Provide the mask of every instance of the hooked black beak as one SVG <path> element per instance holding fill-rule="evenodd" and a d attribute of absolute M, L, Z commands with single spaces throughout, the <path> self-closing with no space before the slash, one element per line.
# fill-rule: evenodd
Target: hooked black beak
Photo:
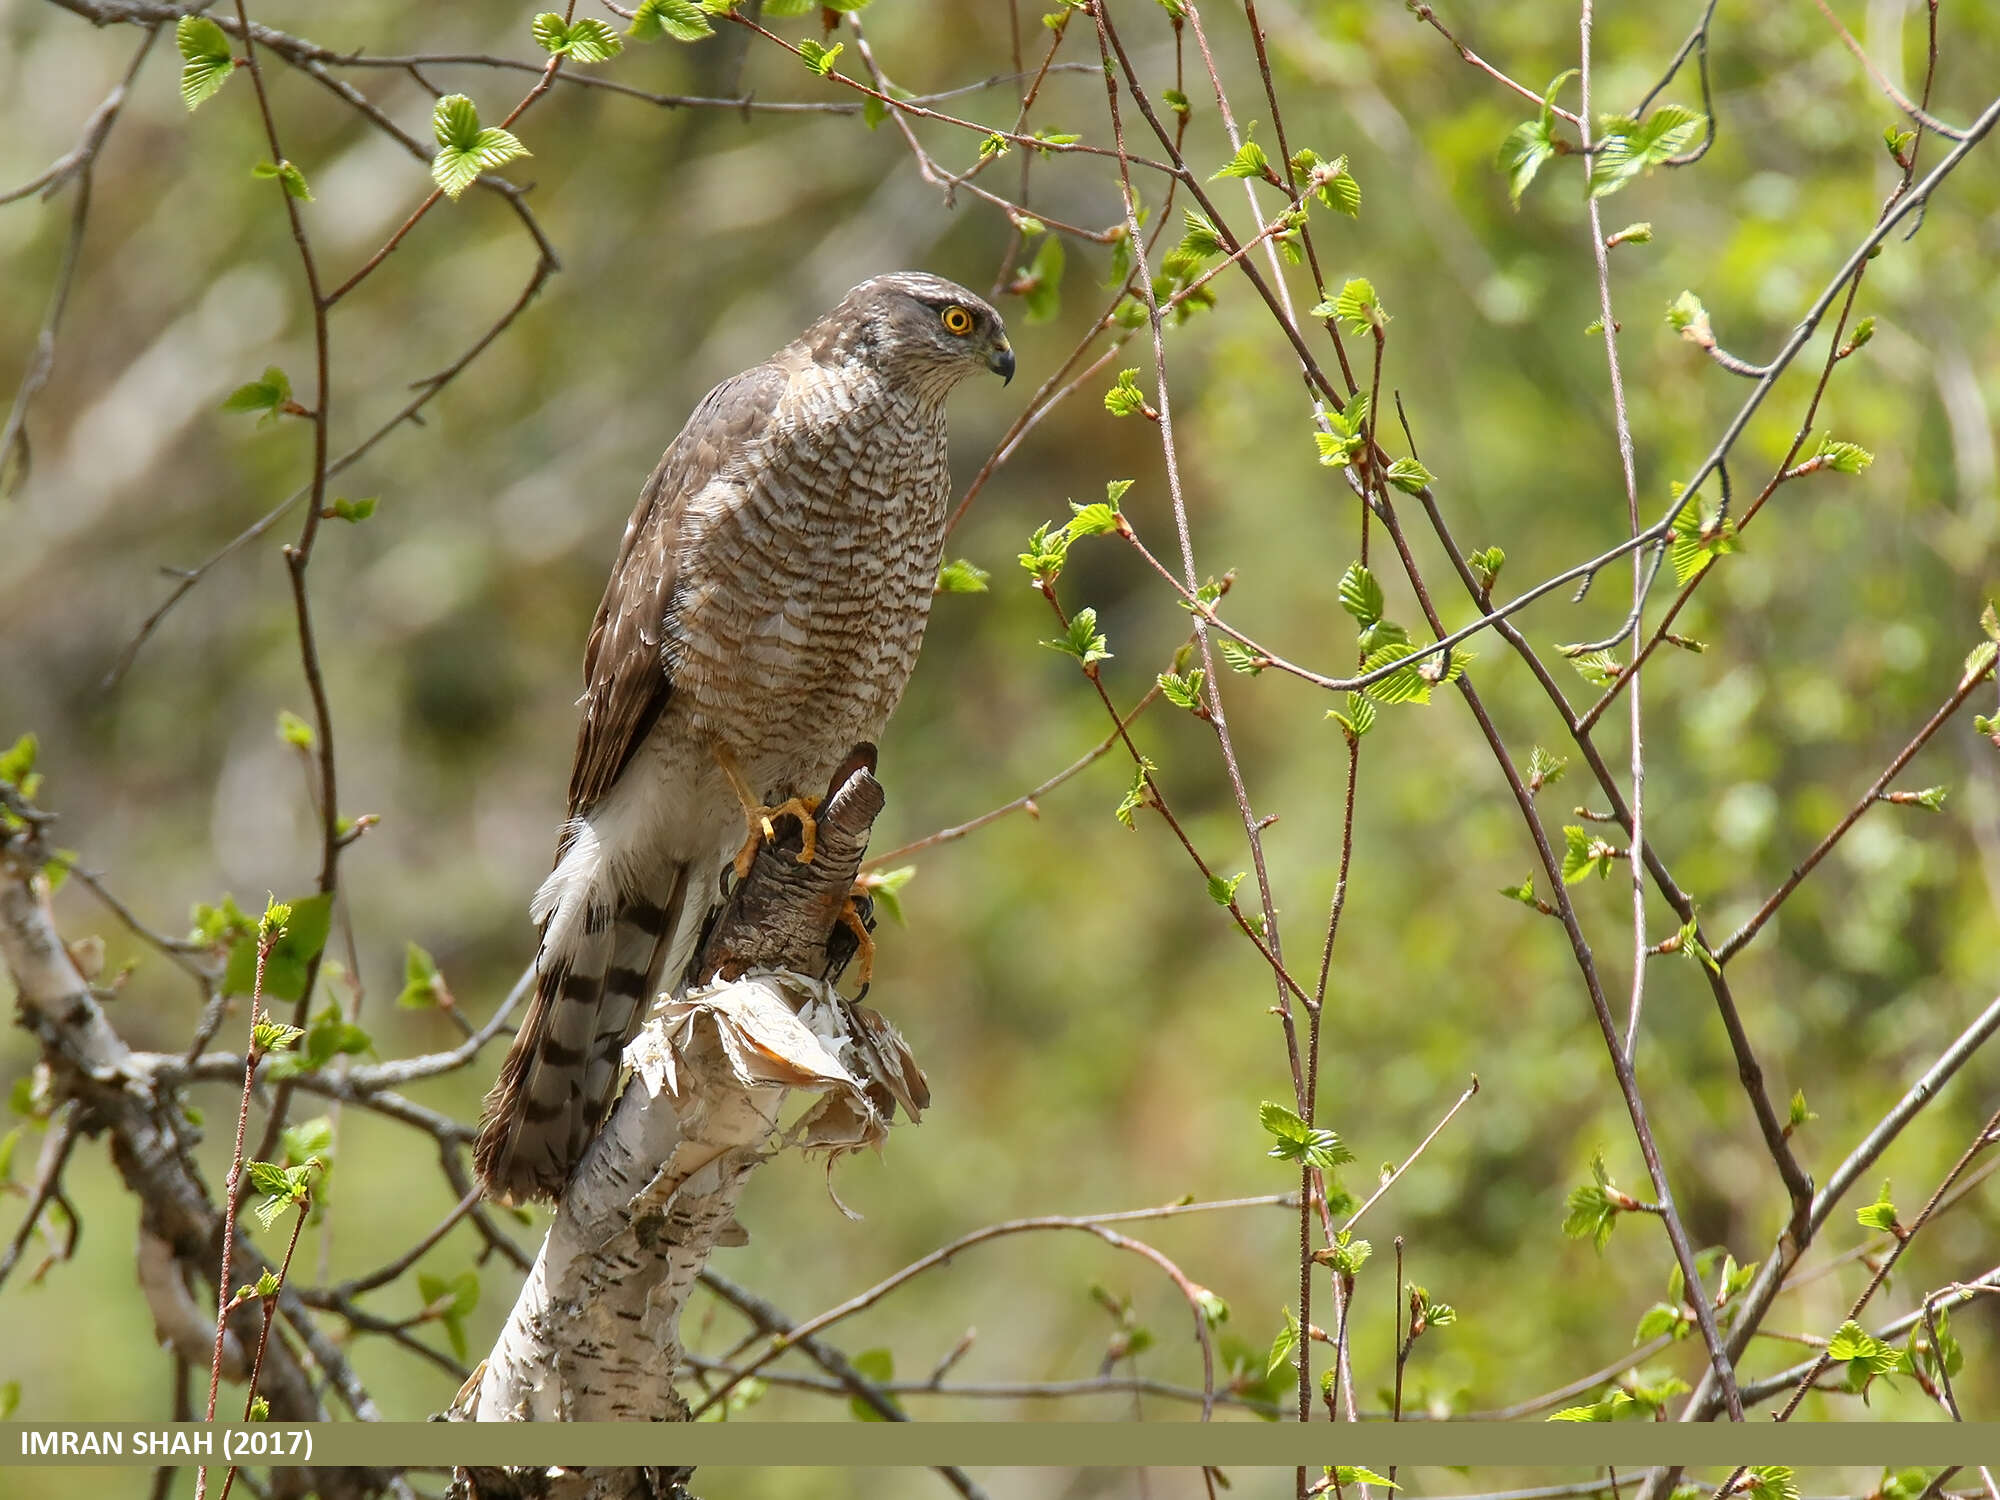
<path fill-rule="evenodd" d="M 988 361 L 989 369 L 1003 378 L 1003 383 L 1010 383 L 1016 367 L 1015 356 L 1010 346 L 1003 342 L 990 353 Z"/>

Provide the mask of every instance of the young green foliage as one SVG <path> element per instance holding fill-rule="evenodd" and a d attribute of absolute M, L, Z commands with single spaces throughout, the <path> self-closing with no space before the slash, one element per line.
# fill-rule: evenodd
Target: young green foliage
<path fill-rule="evenodd" d="M 634 14 L 626 35 L 636 42 L 652 41 L 664 36 L 683 43 L 694 42 L 713 34 L 714 29 L 701 7 L 692 0 L 642 0 Z M 765 14 L 770 15 L 776 12 L 767 4 Z"/>
<path fill-rule="evenodd" d="M 313 201 L 313 196 L 300 169 L 287 159 L 275 163 L 267 161 L 257 163 L 252 169 L 252 177 L 261 180 L 278 180 L 289 197 L 305 201 Z"/>
<path fill-rule="evenodd" d="M 468 1359 L 469 1353 L 464 1321 L 477 1307 L 481 1295 L 477 1271 L 469 1269 L 450 1279 L 431 1273 L 418 1273 L 418 1291 L 424 1302 L 423 1317 L 443 1323 L 455 1356 L 462 1362 Z"/>
<path fill-rule="evenodd" d="M 1865 1404 L 1869 1388 L 1876 1378 L 1911 1372 L 1911 1361 L 1905 1353 L 1867 1333 L 1858 1323 L 1850 1319 L 1839 1328 L 1829 1342 L 1826 1352 L 1830 1360 L 1844 1367 L 1844 1385 L 1849 1392 L 1862 1395 Z"/>
<path fill-rule="evenodd" d="M 867 892 L 874 901 L 889 917 L 900 925 L 907 925 L 907 920 L 900 894 L 917 873 L 917 866 L 909 865 L 885 871 L 873 872 L 865 877 Z"/>
<path fill-rule="evenodd" d="M 1497 166 L 1509 176 L 1510 198 L 1517 208 L 1522 195 L 1538 174 L 1541 167 L 1561 149 L 1554 134 L 1554 102 L 1563 85 L 1579 71 L 1571 68 L 1556 76 L 1544 91 L 1539 116 L 1516 127 L 1503 142 L 1497 157 Z"/>
<path fill-rule="evenodd" d="M 1387 471 L 1387 477 L 1392 485 L 1403 492 L 1413 495 L 1421 494 L 1434 480 L 1434 476 L 1415 458 L 1398 458 L 1392 462 Z"/>
<path fill-rule="evenodd" d="M 484 172 L 531 153 L 510 131 L 497 127 L 481 127 L 477 108 L 465 94 L 450 94 L 439 99 L 433 111 L 433 128 L 438 148 L 431 165 L 431 176 L 439 188 L 454 201 Z"/>
<path fill-rule="evenodd" d="M 1295 1111 L 1281 1104 L 1267 1101 L 1260 1106 L 1260 1123 L 1265 1132 L 1273 1137 L 1275 1143 L 1267 1152 L 1267 1156 L 1298 1163 L 1329 1171 L 1354 1161 L 1353 1154 L 1334 1131 L 1308 1125 Z"/>
<path fill-rule="evenodd" d="M 1687 151 L 1706 125 L 1706 116 L 1676 104 L 1661 105 L 1640 121 L 1628 116 L 1606 116 L 1599 122 L 1603 131 L 1590 173 L 1590 196 L 1603 197 L 1624 187 L 1641 174 Z"/>
<path fill-rule="evenodd" d="M 180 78 L 180 93 L 186 109 L 192 112 L 221 89 L 232 75 L 235 65 L 227 35 L 215 21 L 201 15 L 182 15 L 176 25 L 176 44 L 183 63 Z"/>
<path fill-rule="evenodd" d="M 1856 1218 L 1861 1227 L 1891 1234 L 1900 1239 L 1904 1232 L 1899 1221 L 1891 1193 L 1891 1180 L 1885 1180 L 1875 1202 L 1857 1209 Z"/>
<path fill-rule="evenodd" d="M 1290 159 L 1290 165 L 1299 180 L 1300 197 L 1317 197 L 1321 204 L 1349 217 L 1359 217 L 1362 198 L 1360 185 L 1348 170 L 1348 158 L 1344 154 L 1330 160 L 1322 160 L 1311 149 L 1300 149 Z"/>
<path fill-rule="evenodd" d="M 260 414 L 258 425 L 263 426 L 284 414 L 293 403 L 293 393 L 289 379 L 283 370 L 275 366 L 268 366 L 260 378 L 235 388 L 221 406 L 224 411 L 241 413 L 256 412 Z"/>
<path fill-rule="evenodd" d="M 1103 403 L 1106 410 L 1115 417 L 1124 417 L 1146 413 L 1150 409 L 1137 383 L 1138 368 L 1121 370 L 1114 385 L 1106 392 Z"/>
<path fill-rule="evenodd" d="M 1819 468 L 1849 475 L 1857 475 L 1873 463 L 1873 454 L 1853 442 L 1839 441 L 1829 436 L 1821 442 L 1814 456 Z"/>
<path fill-rule="evenodd" d="M 1622 1211 L 1621 1194 L 1616 1193 L 1601 1150 L 1593 1154 L 1590 1165 L 1593 1181 L 1573 1188 L 1567 1198 L 1562 1231 L 1566 1237 L 1577 1239 L 1589 1238 L 1597 1251 L 1601 1253 L 1611 1237 L 1618 1214 Z"/>
<path fill-rule="evenodd" d="M 1490 592 L 1500 573 L 1506 559 L 1505 551 L 1496 545 L 1470 554 L 1467 561 L 1481 588 Z"/>
<path fill-rule="evenodd" d="M 1691 499 L 1674 518 L 1669 557 L 1677 585 L 1683 585 L 1706 568 L 1715 558 L 1737 552 L 1740 548 L 1734 521 L 1722 516 L 1704 522 L 1698 515 L 1695 503 Z"/>
<path fill-rule="evenodd" d="M 309 967 L 324 946 L 330 923 L 331 896 L 324 893 L 292 901 L 287 915 L 279 920 L 283 928 L 265 959 L 262 994 L 267 1000 L 297 1001 L 302 997 Z M 250 995 L 255 983 L 258 938 L 254 932 L 234 937 L 220 989 L 224 995 Z"/>
<path fill-rule="evenodd" d="M 532 22 L 532 36 L 547 53 L 566 56 L 581 64 L 604 62 L 622 51 L 623 43 L 617 33 L 603 21 L 592 18 L 581 18 L 566 23 L 560 13 L 542 12 Z M 633 24 L 638 25 L 636 14 Z"/>
<path fill-rule="evenodd" d="M 432 1008 L 450 999 L 450 992 L 431 954 L 413 940 L 406 943 L 405 985 L 396 1002 L 399 1008 L 412 1009 Z"/>
<path fill-rule="evenodd" d="M 1384 617 L 1385 598 L 1382 588 L 1370 569 L 1356 560 L 1343 574 L 1338 587 L 1340 605 L 1364 630 Z"/>
<path fill-rule="evenodd" d="M 1085 606 L 1080 608 L 1070 617 L 1064 636 L 1042 642 L 1045 646 L 1072 656 L 1087 668 L 1113 655 L 1108 648 L 1106 637 L 1097 628 L 1097 614 L 1093 607 Z"/>
<path fill-rule="evenodd" d="M 1149 780 L 1151 773 L 1158 768 L 1150 759 L 1142 757 L 1134 769 L 1133 776 L 1127 791 L 1115 810 L 1115 817 L 1128 829 L 1136 830 L 1135 816 L 1137 809 L 1152 804 L 1153 796 Z"/>
<path fill-rule="evenodd" d="M 311 725 L 298 715 L 289 710 L 281 709 L 277 717 L 277 732 L 280 740 L 297 748 L 310 751 L 316 746 L 316 735 Z"/>
<path fill-rule="evenodd" d="M 1347 324 L 1350 332 L 1356 335 L 1379 333 L 1391 318 L 1381 306 L 1371 282 L 1364 278 L 1354 278 L 1345 282 L 1339 294 L 1329 303 L 1317 304 L 1311 315 L 1317 318 L 1332 316 Z"/>
<path fill-rule="evenodd" d="M 1225 908 L 1234 904 L 1236 891 L 1246 877 L 1246 872 L 1240 872 L 1232 877 L 1224 877 L 1220 875 L 1210 875 L 1207 880 L 1207 891 L 1210 898 L 1216 904 Z"/>
<path fill-rule="evenodd" d="M 835 43 L 830 48 L 808 38 L 800 43 L 799 52 L 802 60 L 809 69 L 822 78 L 830 76 L 840 55 L 844 50 L 844 43 Z"/>
<path fill-rule="evenodd" d="M 1752 1466 L 1742 1483 L 1742 1487 L 1749 1500 L 1799 1500 L 1800 1495 L 1795 1472 L 1792 1468 L 1781 1466 Z"/>
<path fill-rule="evenodd" d="M 1321 413 L 1324 430 L 1316 426 L 1313 433 L 1322 466 L 1342 467 L 1354 461 L 1367 445 L 1368 396 L 1364 393 L 1354 397 L 1343 412 L 1328 410 Z M 1317 316 L 1329 304 L 1322 304 L 1314 311 Z"/>
<path fill-rule="evenodd" d="M 1050 322 L 1060 314 L 1060 288 L 1065 266 L 1065 252 L 1059 235 L 1048 235 L 1042 239 L 1027 268 L 1027 287 L 1023 292 L 1027 321 L 1033 323 Z"/>
<path fill-rule="evenodd" d="M 936 593 L 982 593 L 987 591 L 991 573 L 960 557 L 942 565 L 935 587 Z"/>
<path fill-rule="evenodd" d="M 1374 703 L 1361 693 L 1349 692 L 1345 710 L 1327 710 L 1326 717 L 1340 725 L 1346 739 L 1351 745 L 1367 734 L 1376 722 L 1377 709 Z"/>
<path fill-rule="evenodd" d="M 1565 884 L 1575 884 L 1595 872 L 1601 879 L 1609 874 L 1613 859 L 1621 852 L 1583 827 L 1570 825 L 1564 827 L 1565 847 L 1562 871 Z"/>
<path fill-rule="evenodd" d="M 1211 181 L 1227 178 L 1262 179 L 1272 175 L 1267 158 L 1262 148 L 1253 141 L 1246 139 L 1229 162 L 1211 177 Z"/>
<path fill-rule="evenodd" d="M 1206 673 L 1200 668 L 1193 668 L 1185 676 L 1173 673 L 1159 674 L 1156 680 L 1162 695 L 1175 706 L 1193 712 L 1203 712 L 1202 696 Z"/>
<path fill-rule="evenodd" d="M 324 513 L 327 519 L 335 519 L 355 525 L 371 517 L 377 508 L 378 497 L 368 497 L 357 499 L 338 497 L 333 500 Z"/>

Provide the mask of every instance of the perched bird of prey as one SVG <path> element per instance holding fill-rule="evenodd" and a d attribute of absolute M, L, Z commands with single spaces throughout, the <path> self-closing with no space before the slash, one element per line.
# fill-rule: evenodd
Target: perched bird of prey
<path fill-rule="evenodd" d="M 553 869 L 531 904 L 541 931 L 535 995 L 486 1105 L 474 1156 L 487 1192 L 522 1200 L 558 1196 L 604 1115 L 628 1044 L 655 992 L 685 970 L 732 862 L 740 876 L 777 812 L 801 815 L 810 859 L 814 800 L 855 745 L 878 740 L 910 677 L 932 603 L 950 498 L 945 402 L 953 387 L 978 370 L 1011 378 L 1015 363 L 999 314 L 967 289 L 932 275 L 899 272 L 864 282 L 772 359 L 717 385 L 700 403 L 643 487 L 590 633 L 568 810 Z"/>

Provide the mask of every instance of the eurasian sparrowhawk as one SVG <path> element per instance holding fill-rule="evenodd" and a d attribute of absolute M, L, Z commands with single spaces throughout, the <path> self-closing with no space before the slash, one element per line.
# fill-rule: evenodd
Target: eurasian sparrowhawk
<path fill-rule="evenodd" d="M 718 385 L 702 400 L 641 491 L 587 644 L 580 730 L 556 864 L 531 905 L 541 931 L 535 995 L 485 1108 L 474 1157 L 488 1192 L 523 1199 L 558 1196 L 600 1122 L 616 1083 L 621 1057 L 656 989 L 686 969 L 730 863 L 777 807 L 805 808 L 856 744 L 878 740 L 910 677 L 931 606 L 950 499 L 944 398 L 964 377 L 983 368 L 1010 378 L 1015 364 L 999 314 L 963 287 L 930 275 L 903 272 L 867 280 L 772 359 Z"/>

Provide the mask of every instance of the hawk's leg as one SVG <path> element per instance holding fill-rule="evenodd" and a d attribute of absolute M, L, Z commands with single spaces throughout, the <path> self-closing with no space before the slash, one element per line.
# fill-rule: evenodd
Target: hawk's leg
<path fill-rule="evenodd" d="M 863 888 L 857 885 L 856 891 L 845 900 L 839 916 L 839 923 L 850 930 L 857 942 L 856 955 L 859 964 L 858 985 L 864 991 L 870 982 L 875 952 L 875 945 L 867 923 L 855 898 L 856 894 L 862 894 Z"/>
<path fill-rule="evenodd" d="M 732 754 L 718 741 L 714 747 L 715 759 L 743 808 L 746 821 L 746 837 L 734 860 L 735 875 L 740 880 L 745 878 L 763 841 L 775 839 L 773 819 L 786 815 L 797 816 L 802 826 L 802 848 L 797 858 L 799 863 L 811 863 L 815 855 L 817 827 L 814 815 L 821 799 L 794 796 L 779 804 L 769 805 L 760 802 L 743 779 Z"/>

